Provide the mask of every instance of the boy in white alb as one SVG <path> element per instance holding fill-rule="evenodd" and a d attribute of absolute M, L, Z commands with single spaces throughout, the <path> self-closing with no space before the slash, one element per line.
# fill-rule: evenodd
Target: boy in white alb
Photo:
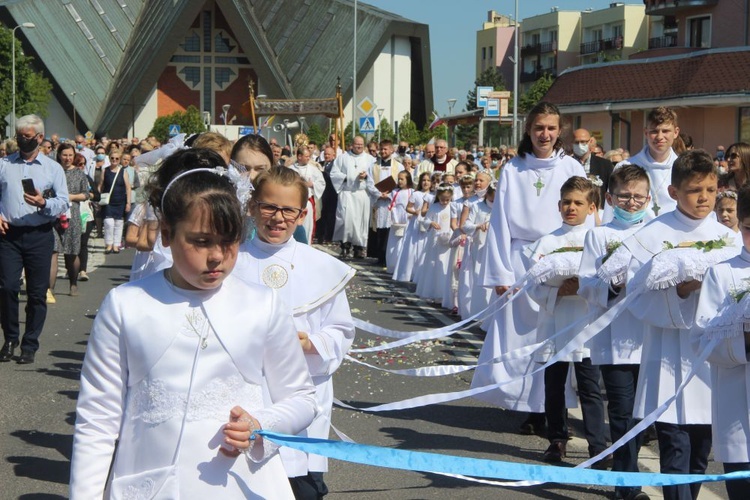
<path fill-rule="evenodd" d="M 662 473 L 704 474 L 711 446 L 711 409 L 707 403 L 711 398 L 710 374 L 708 364 L 693 365 L 694 356 L 688 333 L 693 324 L 701 285 L 700 279 L 688 279 L 663 289 L 649 289 L 644 285 L 640 287 L 631 284 L 643 267 L 650 279 L 656 255 L 670 248 L 699 247 L 709 241 L 716 242 L 727 236 L 729 230 L 711 217 L 717 194 L 717 172 L 710 155 L 700 149 L 682 153 L 672 166 L 670 196 L 675 201 L 678 208 L 657 218 L 622 243 L 632 257 L 628 267 L 626 293 L 635 295 L 629 310 L 644 324 L 644 339 L 634 411 L 634 418 L 642 419 L 659 408 L 667 399 L 673 396 L 687 374 L 694 369 L 697 373 L 676 399 L 655 422 L 660 450 L 660 467 Z M 664 498 L 670 500 L 697 498 L 701 483 L 663 487 Z"/>
<path fill-rule="evenodd" d="M 678 155 L 671 149 L 675 139 L 679 136 L 680 130 L 677 123 L 677 115 L 675 111 L 666 107 L 659 107 L 650 111 L 646 119 L 648 125 L 643 129 L 647 144 L 640 152 L 617 165 L 615 169 L 624 164 L 635 164 L 643 167 L 649 175 L 651 200 L 646 210 L 645 223 L 676 208 L 675 200 L 670 197 L 668 190 L 671 178 L 671 168 Z M 610 222 L 613 218 L 613 207 L 605 206 L 603 218 L 604 223 Z"/>
<path fill-rule="evenodd" d="M 537 327 L 537 341 L 546 343 L 535 355 L 537 361 L 546 362 L 572 339 L 564 336 L 552 339 L 557 333 L 586 315 L 588 310 L 586 301 L 577 295 L 578 285 L 578 270 L 587 228 L 585 224 L 587 217 L 596 211 L 595 193 L 598 188 L 584 177 L 574 176 L 567 180 L 560 189 L 560 200 L 558 204 L 564 225 L 525 248 L 525 254 L 531 269 L 544 261 L 550 272 L 547 278 L 529 286 L 528 295 L 540 306 Z M 566 444 L 569 436 L 566 418 L 565 388 L 570 362 L 573 362 L 583 415 L 584 431 L 589 448 L 589 456 L 595 456 L 606 448 L 603 401 L 599 387 L 600 373 L 598 367 L 592 365 L 587 348 L 582 348 L 544 369 L 544 400 L 548 437 L 550 444 L 543 457 L 544 461 L 552 463 L 560 462 L 566 455 Z M 594 464 L 594 468 L 605 468 L 605 461 Z"/>
<path fill-rule="evenodd" d="M 578 294 L 588 302 L 589 310 L 603 314 L 613 305 L 621 300 L 625 294 L 621 287 L 597 276 L 599 269 L 612 255 L 623 241 L 644 226 L 643 222 L 650 199 L 648 173 L 641 167 L 629 164 L 617 168 L 610 177 L 606 201 L 614 210 L 614 219 L 608 224 L 591 229 L 586 235 L 579 273 L 579 287 Z M 625 310 L 588 342 L 592 364 L 599 366 L 607 393 L 608 411 L 611 438 L 613 442 L 618 440 L 634 425 L 632 415 L 640 365 L 643 330 L 641 323 Z M 635 438 L 614 451 L 612 470 L 623 472 L 638 472 L 638 445 Z M 638 488 L 615 487 L 615 499 L 644 500 L 649 497 Z"/>
<path fill-rule="evenodd" d="M 745 311 L 750 289 L 750 189 L 746 187 L 739 191 L 737 205 L 743 248 L 739 256 L 717 265 L 708 271 L 703 283 L 693 331 L 691 337 L 697 353 L 701 353 L 710 341 L 719 340 L 708 356 L 711 372 L 712 398 L 712 432 L 714 459 L 723 463 L 725 472 L 745 471 L 750 470 L 750 407 L 748 396 L 750 392 L 750 367 L 748 363 L 750 348 L 750 329 L 744 315 L 733 314 L 737 309 Z M 750 479 L 725 481 L 729 500 L 742 500 L 750 498 Z M 718 328 L 712 325 L 718 323 Z"/>

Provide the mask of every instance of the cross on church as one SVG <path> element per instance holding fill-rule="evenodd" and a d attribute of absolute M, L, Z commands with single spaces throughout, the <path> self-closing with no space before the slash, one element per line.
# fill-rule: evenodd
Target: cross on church
<path fill-rule="evenodd" d="M 541 190 L 545 185 L 543 183 L 541 177 L 539 177 L 535 183 L 532 185 L 536 188 L 537 194 L 536 192 L 537 196 L 540 196 Z"/>

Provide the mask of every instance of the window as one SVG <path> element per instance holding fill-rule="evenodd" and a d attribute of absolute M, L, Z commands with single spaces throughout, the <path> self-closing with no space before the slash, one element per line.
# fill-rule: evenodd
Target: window
<path fill-rule="evenodd" d="M 558 32 L 555 30 L 549 32 L 549 41 L 555 43 L 553 42 L 557 42 L 558 38 Z"/>
<path fill-rule="evenodd" d="M 489 59 L 492 60 L 493 60 L 493 48 L 491 45 L 489 48 Z"/>
<path fill-rule="evenodd" d="M 486 58 L 486 47 L 482 47 L 482 60 L 485 60 Z"/>
<path fill-rule="evenodd" d="M 613 38 L 623 37 L 623 26 L 621 25 L 616 25 L 612 27 Z"/>
<path fill-rule="evenodd" d="M 750 107 L 741 107 L 739 110 L 739 142 L 750 142 Z"/>
<path fill-rule="evenodd" d="M 702 17 L 688 18 L 688 46 L 698 48 L 710 48 L 711 44 L 711 20 L 710 16 L 706 16 Z"/>

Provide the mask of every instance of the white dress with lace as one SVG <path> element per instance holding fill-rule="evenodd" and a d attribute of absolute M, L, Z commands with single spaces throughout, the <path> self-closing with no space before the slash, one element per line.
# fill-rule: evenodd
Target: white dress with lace
<path fill-rule="evenodd" d="M 83 369 L 76 426 L 71 477 L 71 498 L 102 498 L 110 464 L 113 460 L 112 479 L 169 466 L 178 442 L 183 414 L 187 413 L 178 461 L 178 478 L 181 498 L 207 498 L 218 493 L 221 498 L 293 498 L 280 457 L 269 440 L 254 449 L 251 457 L 228 458 L 218 451 L 223 441 L 223 426 L 228 422 L 230 409 L 238 404 L 258 419 L 264 429 L 293 434 L 308 426 L 315 414 L 314 392 L 302 351 L 288 348 L 297 344 L 296 330 L 286 308 L 271 290 L 245 284 L 230 275 L 217 291 L 195 293 L 176 289 L 167 283 L 162 272 L 111 291 L 100 308 L 94 325 Z M 200 348 L 187 411 L 187 395 L 193 360 L 200 343 Z M 261 387 L 266 380 L 273 404 L 264 403 Z M 120 441 L 115 453 L 115 439 Z"/>

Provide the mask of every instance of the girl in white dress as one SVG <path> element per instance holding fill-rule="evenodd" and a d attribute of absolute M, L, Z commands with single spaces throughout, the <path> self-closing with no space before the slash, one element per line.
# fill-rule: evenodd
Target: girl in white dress
<path fill-rule="evenodd" d="M 484 262 L 484 256 L 490 217 L 495 195 L 495 190 L 493 186 L 488 186 L 484 200 L 470 206 L 466 221 L 463 226 L 463 230 L 471 240 L 466 247 L 460 271 L 458 295 L 462 299 L 459 303 L 459 312 L 462 318 L 467 318 L 485 309 L 489 305 L 492 290 L 481 285 L 481 272 Z"/>
<path fill-rule="evenodd" d="M 401 171 L 397 177 L 397 182 L 398 188 L 391 193 L 391 202 L 389 207 L 391 222 L 391 226 L 386 248 L 386 262 L 387 272 L 392 273 L 395 271 L 396 265 L 404 248 L 405 236 L 410 216 L 406 209 L 410 199 L 414 191 L 411 175 L 408 171 Z"/>
<path fill-rule="evenodd" d="M 420 230 L 419 222 L 423 219 L 422 213 L 422 209 L 425 202 L 425 197 L 430 193 L 431 183 L 429 172 L 424 172 L 419 177 L 417 185 L 417 190 L 413 191 L 405 210 L 411 216 L 407 225 L 403 246 L 405 250 L 400 254 L 393 273 L 393 279 L 397 281 L 411 281 L 414 274 L 414 270 L 419 256 L 423 254 L 427 233 Z"/>
<path fill-rule="evenodd" d="M 242 244 L 234 275 L 245 281 L 275 289 L 290 308 L 287 312 L 293 317 L 300 345 L 316 390 L 316 401 L 320 412 L 315 419 L 300 435 L 310 437 L 328 439 L 333 399 L 332 375 L 341 364 L 354 339 L 355 331 L 345 291 L 345 287 L 355 273 L 354 269 L 328 254 L 293 239 L 295 228 L 302 224 L 304 218 L 315 216 L 305 209 L 308 202 L 308 185 L 294 170 L 284 167 L 275 167 L 257 177 L 252 200 L 249 205 L 256 227 L 256 237 Z M 322 477 L 327 470 L 327 458 L 281 447 L 280 454 L 296 498 L 321 498 L 328 492 Z"/>
<path fill-rule="evenodd" d="M 172 249 L 172 267 L 112 290 L 105 299 L 94 323 L 83 367 L 71 464 L 70 498 L 294 498 L 275 446 L 254 433 L 261 428 L 293 435 L 310 424 L 316 413 L 314 390 L 301 349 L 289 349 L 298 342 L 295 325 L 277 294 L 267 288 L 247 284 L 231 275 L 243 233 L 243 217 L 233 184 L 216 167 L 224 163 L 218 155 L 202 148 L 177 152 L 168 158 L 153 179 L 149 199 L 160 218 L 163 244 Z M 264 403 L 263 387 L 267 387 L 271 403 Z"/>
<path fill-rule="evenodd" d="M 452 233 L 450 225 L 450 204 L 453 194 L 453 186 L 445 183 L 439 186 L 436 193 L 436 202 L 430 206 L 421 224 L 428 230 L 428 237 L 425 248 L 424 264 L 421 266 L 416 293 L 421 297 L 428 300 L 441 300 L 443 289 L 448 271 L 448 262 L 450 255 L 450 241 Z"/>

